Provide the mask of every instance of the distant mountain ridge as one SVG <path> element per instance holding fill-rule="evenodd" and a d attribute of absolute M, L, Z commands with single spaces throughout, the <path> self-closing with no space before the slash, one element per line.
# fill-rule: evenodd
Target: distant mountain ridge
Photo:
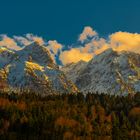
<path fill-rule="evenodd" d="M 1 86 L 4 82 L 8 89 L 9 88 L 23 90 L 30 90 L 34 92 L 42 92 L 42 94 L 63 93 L 76 92 L 77 90 L 76 86 L 70 81 L 68 80 L 67 79 L 63 72 L 59 70 L 59 68 L 53 61 L 49 52 L 45 46 L 42 46 L 35 42 L 18 51 L 12 51 L 5 47 L 0 47 L 0 84 Z"/>
<path fill-rule="evenodd" d="M 77 92 L 79 88 L 80 92 L 89 93 L 87 92 L 96 93 L 104 93 L 114 95 L 123 95 L 132 94 L 140 91 L 140 55 L 132 52 L 125 51 L 119 52 L 109 49 L 98 55 L 88 62 L 80 61 L 77 63 L 71 63 L 66 65 L 61 68 L 56 64 L 54 62 L 46 46 L 40 45 L 36 42 L 33 43 L 18 51 L 11 50 L 6 47 L 0 47 L 0 89 L 20 90 L 24 90 L 28 91 L 30 90 L 34 92 L 41 92 L 45 94 L 62 93 L 68 93 Z"/>
<path fill-rule="evenodd" d="M 124 94 L 123 95 L 139 92 L 140 92 L 140 54 L 138 54 L 131 52 L 124 51 L 120 52 L 117 52 L 111 49 L 109 49 L 96 56 L 90 61 L 87 63 L 83 63 L 79 62 L 75 64 L 64 66 L 62 69 L 67 76 L 67 78 L 71 79 L 74 82 L 81 92 L 92 92 L 97 93 L 95 92 L 101 93 L 105 93 L 113 95 L 115 94 L 118 95 Z M 75 67 L 75 69 L 72 68 Z"/>

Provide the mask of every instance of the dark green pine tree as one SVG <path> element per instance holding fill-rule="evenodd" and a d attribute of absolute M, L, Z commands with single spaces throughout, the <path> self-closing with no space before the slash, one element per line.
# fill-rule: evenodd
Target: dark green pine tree
<path fill-rule="evenodd" d="M 120 140 L 120 125 L 118 116 L 114 113 L 116 112 L 113 112 L 112 115 L 112 139 L 115 140 Z"/>

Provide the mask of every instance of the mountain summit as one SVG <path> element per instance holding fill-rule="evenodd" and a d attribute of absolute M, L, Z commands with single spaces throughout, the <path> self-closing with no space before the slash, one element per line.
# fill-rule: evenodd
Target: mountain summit
<path fill-rule="evenodd" d="M 77 89 L 71 81 L 67 80 L 67 79 L 63 72 L 59 70 L 58 66 L 55 64 L 49 52 L 45 46 L 40 46 L 37 42 L 33 42 L 33 43 L 27 46 L 23 49 L 19 51 L 14 51 L 10 50 L 5 47 L 1 47 L 0 50 L 0 80 L 1 86 L 4 82 L 8 89 L 9 88 L 19 90 L 24 90 L 26 91 L 31 90 L 34 92 L 41 92 L 45 94 L 69 92 L 73 92 L 77 91 Z"/>
<path fill-rule="evenodd" d="M 115 51 L 111 49 L 109 49 L 96 56 L 90 61 L 87 63 L 83 63 L 79 65 L 79 63 L 71 65 L 64 66 L 62 69 L 69 79 L 71 79 L 77 86 L 82 92 L 105 93 L 113 95 L 115 94 L 118 95 L 124 94 L 122 95 L 134 93 L 140 91 L 140 54 L 138 54 L 131 52 L 124 51 L 120 52 Z M 73 70 L 75 72 L 72 72 L 73 67 L 77 68 Z M 73 77 L 77 77 L 75 78 L 73 79 Z"/>

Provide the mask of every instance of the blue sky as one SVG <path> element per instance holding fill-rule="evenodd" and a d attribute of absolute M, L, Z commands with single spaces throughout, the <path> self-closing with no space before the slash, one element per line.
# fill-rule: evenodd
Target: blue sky
<path fill-rule="evenodd" d="M 42 36 L 48 40 L 51 39 L 55 39 L 62 43 L 66 44 L 70 44 L 76 40 L 79 33 L 83 30 L 84 26 L 90 26 L 97 30 L 102 36 L 106 36 L 109 34 L 117 31 L 140 32 L 140 0 L 4 0 L 0 2 L 1 23 L 0 21 L 0 32 L 1 34 L 5 33 L 9 35 L 21 35 L 27 33 L 33 33 Z"/>
<path fill-rule="evenodd" d="M 140 53 L 140 0 L 2 0 L 0 2 L 0 11 L 1 15 L 0 26 L 0 34 L 4 34 L 1 41 L 0 40 L 0 45 L 7 46 L 10 48 L 19 49 L 18 44 L 23 43 L 25 47 L 30 41 L 37 41 L 44 44 L 44 40 L 41 38 L 45 39 L 45 43 L 47 42 L 48 47 L 53 54 L 51 55 L 60 63 L 65 64 L 73 62 L 77 62 L 81 60 L 88 61 L 92 59 L 96 55 L 100 53 L 109 48 L 113 48 L 114 50 L 119 51 L 126 50 Z M 79 36 L 82 38 L 78 41 Z M 38 36 L 32 36 L 32 34 L 36 35 Z"/>

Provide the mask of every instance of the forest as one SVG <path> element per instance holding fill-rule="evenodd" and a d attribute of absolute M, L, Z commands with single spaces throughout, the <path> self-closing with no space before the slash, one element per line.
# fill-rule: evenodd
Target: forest
<path fill-rule="evenodd" d="M 26 93 L 18 94 L 13 92 L 11 93 L 0 93 L 0 140 L 132 140 L 140 140 L 140 93 L 137 93 L 133 96 L 113 96 L 102 94 L 96 94 L 90 93 L 86 94 L 82 93 L 72 94 L 66 94 L 54 95 L 42 96 L 32 93 Z"/>

